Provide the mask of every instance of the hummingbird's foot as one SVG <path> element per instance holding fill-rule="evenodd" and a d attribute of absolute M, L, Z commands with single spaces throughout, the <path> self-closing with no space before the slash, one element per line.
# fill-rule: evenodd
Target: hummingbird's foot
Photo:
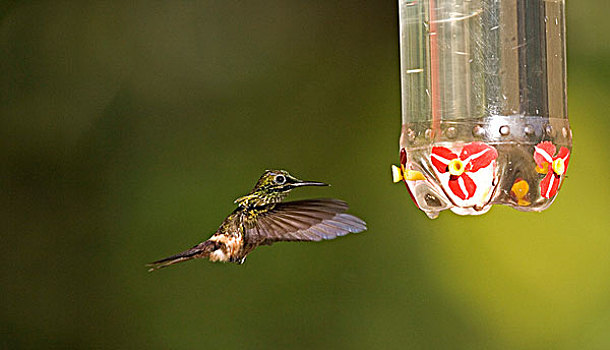
<path fill-rule="evenodd" d="M 236 257 L 232 257 L 227 260 L 230 262 L 235 263 L 239 265 L 243 264 L 245 262 L 246 258 L 247 257 L 242 257 L 240 258 Z"/>

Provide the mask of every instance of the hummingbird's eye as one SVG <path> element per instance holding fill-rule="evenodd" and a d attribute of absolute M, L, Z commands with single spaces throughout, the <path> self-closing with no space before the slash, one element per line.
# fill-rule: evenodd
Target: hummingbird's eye
<path fill-rule="evenodd" d="M 286 181 L 286 177 L 282 175 L 277 175 L 274 180 L 277 184 L 281 184 L 280 185 L 285 183 Z"/>

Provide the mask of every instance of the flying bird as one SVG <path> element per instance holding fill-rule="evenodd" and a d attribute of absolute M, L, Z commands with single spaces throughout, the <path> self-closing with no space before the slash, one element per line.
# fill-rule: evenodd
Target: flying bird
<path fill-rule="evenodd" d="M 366 230 L 366 223 L 358 217 L 345 213 L 348 208 L 347 202 L 336 199 L 317 199 L 282 202 L 292 189 L 305 186 L 329 186 L 325 183 L 299 180 L 284 170 L 267 170 L 262 175 L 250 193 L 235 200 L 237 207 L 223 222 L 215 233 L 208 239 L 181 253 L 147 264 L 150 272 L 184 261 L 201 258 L 206 258 L 214 262 L 230 262 L 243 264 L 247 255 L 260 245 L 268 245 L 282 241 L 315 241 L 328 240 L 351 233 L 357 233 Z"/>

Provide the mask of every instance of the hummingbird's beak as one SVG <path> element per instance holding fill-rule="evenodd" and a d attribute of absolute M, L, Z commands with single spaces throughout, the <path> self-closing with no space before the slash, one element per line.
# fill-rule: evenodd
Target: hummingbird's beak
<path fill-rule="evenodd" d="M 321 182 L 307 181 L 303 181 L 299 180 L 292 184 L 294 187 L 311 186 L 329 186 L 331 185 Z"/>

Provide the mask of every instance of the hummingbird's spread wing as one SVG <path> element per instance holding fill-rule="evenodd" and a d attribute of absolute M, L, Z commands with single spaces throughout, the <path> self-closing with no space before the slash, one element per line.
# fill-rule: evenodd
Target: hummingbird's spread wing
<path fill-rule="evenodd" d="M 263 214 L 258 218 L 254 227 L 246 230 L 246 236 L 248 241 L 260 244 L 271 244 L 278 241 L 313 241 L 328 240 L 351 233 L 356 233 L 366 230 L 366 223 L 357 217 L 344 213 L 348 208 L 347 203 L 336 199 L 315 199 L 280 203 L 276 204 L 273 209 Z"/>

